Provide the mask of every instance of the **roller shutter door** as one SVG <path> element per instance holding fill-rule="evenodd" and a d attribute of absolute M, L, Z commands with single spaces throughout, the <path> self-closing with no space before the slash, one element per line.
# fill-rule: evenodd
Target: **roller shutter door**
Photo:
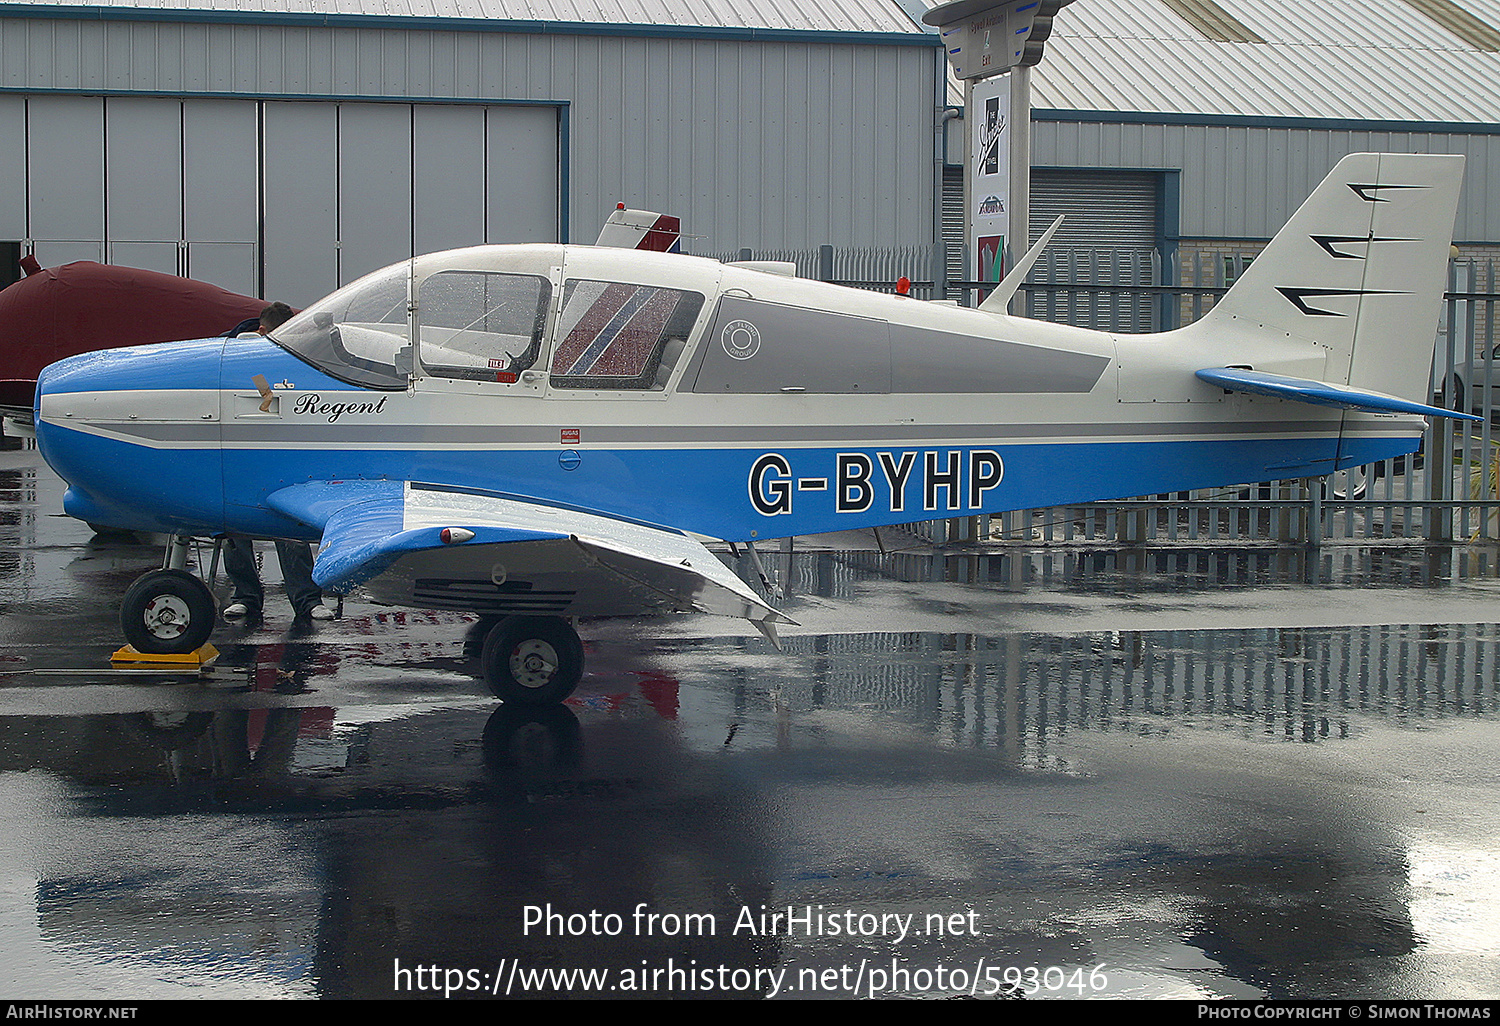
<path fill-rule="evenodd" d="M 1149 294 L 1110 291 L 1108 286 L 1152 284 L 1152 256 L 1158 246 L 1158 175 L 1150 172 L 1038 169 L 1033 171 L 1029 225 L 1033 243 L 1060 213 L 1067 217 L 1031 276 L 1031 281 L 1076 285 L 1068 292 L 1032 292 L 1030 308 L 1035 316 L 1106 330 L 1151 331 L 1154 300 Z"/>
<path fill-rule="evenodd" d="M 947 276 L 950 281 L 964 280 L 964 256 L 965 250 L 964 227 L 964 168 L 960 167 L 944 167 L 943 176 L 942 209 L 942 237 L 946 245 L 946 264 Z"/>
<path fill-rule="evenodd" d="M 1148 172 L 1080 171 L 1036 168 L 1033 172 L 1030 218 L 1031 241 L 1035 241 L 1059 214 L 1067 214 L 1067 220 L 1052 241 L 1051 246 L 1094 248 L 1113 247 L 1152 250 L 1156 245 L 1158 175 Z"/>

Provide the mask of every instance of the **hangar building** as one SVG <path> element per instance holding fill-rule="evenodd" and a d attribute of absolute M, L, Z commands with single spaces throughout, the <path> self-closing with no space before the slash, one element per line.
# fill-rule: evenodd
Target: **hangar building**
<path fill-rule="evenodd" d="M 698 252 L 734 247 L 887 246 L 932 241 L 938 216 L 944 64 L 937 38 L 890 0 L 669 3 L 663 0 L 92 0 L 0 3 L 0 266 L 31 250 L 45 266 L 87 258 L 184 274 L 244 293 L 304 304 L 357 276 L 409 254 L 485 242 L 590 241 L 616 202 L 678 213 Z"/>
<path fill-rule="evenodd" d="M 923 0 L 757 0 L 595 0 L 33 0 L 0 8 L 0 285 L 21 252 L 34 250 L 44 265 L 92 258 L 189 275 L 241 292 L 303 303 L 405 254 L 481 242 L 591 241 L 603 216 L 617 201 L 681 214 L 693 252 L 913 245 L 953 233 L 962 220 L 961 123 L 940 116 L 959 102 L 935 35 L 919 22 Z M 1062 9 L 1033 80 L 1033 223 L 1071 213 L 1056 247 L 1103 246 L 1210 259 L 1266 241 L 1342 153 L 1362 149 L 1466 152 L 1471 160 L 1456 236 L 1469 255 L 1500 253 L 1500 202 L 1491 202 L 1488 174 L 1500 158 L 1500 0 L 1078 0 Z"/>

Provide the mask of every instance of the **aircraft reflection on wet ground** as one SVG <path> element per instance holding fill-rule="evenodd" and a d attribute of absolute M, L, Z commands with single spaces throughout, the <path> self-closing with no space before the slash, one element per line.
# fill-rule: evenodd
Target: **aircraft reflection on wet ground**
<path fill-rule="evenodd" d="M 600 969 L 614 991 L 558 976 L 533 981 L 526 993 L 618 994 L 632 971 L 728 966 L 742 977 L 637 977 L 631 993 L 849 995 L 849 968 L 868 962 L 910 971 L 872 994 L 955 994 L 953 969 L 979 981 L 977 966 L 1053 969 L 1080 988 L 1035 986 L 1033 996 L 1493 997 L 1500 992 L 1500 819 L 1492 810 L 1500 629 L 1493 621 L 1494 569 L 1459 550 L 1383 549 L 944 553 L 830 548 L 766 554 L 786 609 L 803 624 L 778 651 L 722 620 L 686 618 L 665 634 L 620 620 L 585 624 L 591 671 L 567 706 L 522 712 L 497 705 L 474 675 L 475 622 L 454 613 L 395 612 L 352 600 L 342 621 L 300 629 L 273 602 L 266 622 L 220 632 L 218 664 L 201 677 L 111 673 L 103 663 L 118 641 L 112 606 L 120 584 L 157 560 L 157 547 L 91 537 L 85 526 L 55 515 L 57 484 L 44 469 L 0 468 L 0 945 L 8 993 L 33 997 L 433 996 L 398 966 L 472 970 L 452 996 L 488 996 L 500 971 Z M 744 914 L 792 908 L 977 923 L 942 935 L 733 930 Z M 620 916 L 623 934 L 523 927 L 535 909 Z M 679 928 L 641 932 L 630 917 L 642 904 Z"/>

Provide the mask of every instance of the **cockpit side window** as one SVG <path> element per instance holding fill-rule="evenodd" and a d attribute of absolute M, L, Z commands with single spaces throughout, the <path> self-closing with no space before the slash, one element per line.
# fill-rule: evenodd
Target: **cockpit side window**
<path fill-rule="evenodd" d="M 418 296 L 419 359 L 426 374 L 456 379 L 511 382 L 538 361 L 552 286 L 545 276 L 454 270 L 435 273 L 422 283 Z"/>
<path fill-rule="evenodd" d="M 703 294 L 653 286 L 575 279 L 565 282 L 563 304 L 551 366 L 550 384 L 558 388 L 663 390 L 704 304 Z"/>
<path fill-rule="evenodd" d="M 323 299 L 269 333 L 272 340 L 335 378 L 360 386 L 385 390 L 406 389 L 411 366 L 407 312 L 408 265 L 400 264 L 363 277 Z"/>

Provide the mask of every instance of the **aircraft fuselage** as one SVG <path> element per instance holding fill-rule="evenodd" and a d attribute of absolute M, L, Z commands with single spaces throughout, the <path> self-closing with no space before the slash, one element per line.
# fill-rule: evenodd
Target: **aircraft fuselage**
<path fill-rule="evenodd" d="M 429 481 L 593 511 L 740 541 L 1326 473 L 1415 449 L 1421 418 L 1359 414 L 1225 392 L 1192 377 L 1198 367 L 1238 363 L 1245 342 L 1233 329 L 1185 348 L 1177 335 L 1114 335 L 861 291 L 682 257 L 580 247 L 486 247 L 425 258 L 385 285 L 415 295 L 417 310 L 337 319 L 333 358 L 324 339 L 294 353 L 267 339 L 214 339 L 87 354 L 50 367 L 39 389 L 38 434 L 48 459 L 70 483 L 67 512 L 98 525 L 185 533 L 315 538 L 318 532 L 266 505 L 266 496 L 298 482 L 340 480 Z M 443 317 L 459 285 L 485 289 L 484 314 L 524 304 L 514 295 L 492 300 L 511 278 L 524 278 L 536 294 L 535 353 L 517 359 L 525 341 L 500 325 L 464 326 L 470 311 Z M 1289 337 L 1270 346 L 1259 338 L 1255 367 L 1318 377 L 1326 369 L 1326 347 Z M 341 380 L 346 358 L 369 384 Z M 398 347 L 418 336 L 415 357 L 379 346 Z"/>

